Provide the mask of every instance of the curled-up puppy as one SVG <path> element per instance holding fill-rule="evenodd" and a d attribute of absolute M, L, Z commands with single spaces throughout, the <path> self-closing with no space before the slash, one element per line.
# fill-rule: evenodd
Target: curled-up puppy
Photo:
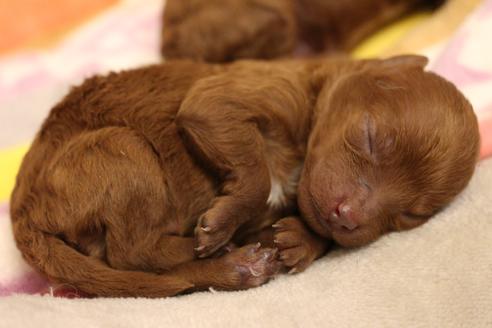
<path fill-rule="evenodd" d="M 334 52 L 347 51 L 354 47 L 363 39 L 381 27 L 423 4 L 437 5 L 443 0 L 265 0 L 167 0 L 163 18 L 162 43 L 162 54 L 167 58 L 190 58 L 213 62 L 224 62 L 244 58 L 259 58 L 268 59 L 291 55 L 296 48 L 298 54 L 308 50 L 312 52 Z"/>
<path fill-rule="evenodd" d="M 273 62 L 242 62 L 221 66 L 180 61 L 91 78 L 72 90 L 49 114 L 23 162 L 11 200 L 11 214 L 16 242 L 27 261 L 54 282 L 69 283 L 84 292 L 101 296 L 133 296 L 160 297 L 212 287 L 231 290 L 248 288 L 264 283 L 283 267 L 293 271 L 302 271 L 315 259 L 325 253 L 333 242 L 349 247 L 363 245 L 388 232 L 412 228 L 423 223 L 452 200 L 467 184 L 474 170 L 478 152 L 479 138 L 476 118 L 470 105 L 454 86 L 437 75 L 423 71 L 427 59 L 417 56 L 405 56 L 382 60 L 353 61 L 343 59 Z"/>

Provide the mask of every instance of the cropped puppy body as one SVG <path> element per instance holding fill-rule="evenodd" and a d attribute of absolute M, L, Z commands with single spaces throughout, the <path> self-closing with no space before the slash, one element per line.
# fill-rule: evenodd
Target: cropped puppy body
<path fill-rule="evenodd" d="M 163 18 L 162 41 L 162 54 L 167 58 L 190 58 L 213 62 L 224 62 L 244 58 L 259 58 L 268 59 L 298 54 L 347 51 L 355 47 L 360 41 L 386 24 L 410 12 L 418 6 L 427 5 L 435 6 L 443 2 L 442 0 L 226 0 L 167 0 Z"/>
<path fill-rule="evenodd" d="M 222 66 L 179 61 L 90 79 L 74 89 L 51 111 L 23 162 L 12 197 L 11 214 L 16 242 L 27 261 L 54 282 L 68 283 L 87 293 L 103 296 L 133 296 L 160 297 L 212 287 L 223 289 L 244 289 L 264 283 L 283 267 L 293 271 L 302 271 L 334 242 L 344 246 L 361 246 L 385 233 L 418 226 L 444 206 L 466 186 L 472 174 L 477 156 L 479 139 L 476 119 L 469 104 L 453 85 L 432 73 L 424 72 L 425 57 L 405 56 L 382 60 L 352 61 L 343 59 L 275 62 L 240 62 Z"/>

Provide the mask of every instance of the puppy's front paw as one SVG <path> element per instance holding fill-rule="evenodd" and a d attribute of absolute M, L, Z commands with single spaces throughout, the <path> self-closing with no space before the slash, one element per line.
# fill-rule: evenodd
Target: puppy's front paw
<path fill-rule="evenodd" d="M 233 221 L 224 214 L 220 215 L 221 211 L 217 211 L 217 208 L 213 207 L 202 215 L 199 219 L 196 228 L 195 226 L 196 253 L 199 258 L 207 257 L 213 254 L 222 247 L 229 243 L 236 229 Z"/>
<path fill-rule="evenodd" d="M 304 271 L 314 260 L 322 254 L 324 250 L 323 246 L 325 242 L 308 230 L 300 219 L 294 217 L 290 217 L 279 220 L 272 226 L 275 230 L 274 237 L 274 244 L 280 249 L 279 257 L 285 267 L 289 269 L 289 273 L 295 273 Z"/>
<path fill-rule="evenodd" d="M 277 257 L 277 250 L 270 248 L 262 248 L 259 243 L 245 246 L 238 249 L 234 249 L 230 253 L 225 255 L 223 259 L 230 271 L 229 273 L 231 278 L 231 287 L 234 289 L 244 289 L 258 286 L 266 282 L 272 277 L 278 273 L 281 267 L 281 263 Z M 224 272 L 226 275 L 228 272 Z"/>

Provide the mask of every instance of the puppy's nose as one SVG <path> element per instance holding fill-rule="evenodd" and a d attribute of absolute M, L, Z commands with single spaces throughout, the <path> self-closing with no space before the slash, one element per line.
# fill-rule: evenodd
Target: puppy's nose
<path fill-rule="evenodd" d="M 354 217 L 354 212 L 351 206 L 342 202 L 330 215 L 330 220 L 334 223 L 344 227 L 349 230 L 353 230 L 358 227 L 358 225 Z"/>

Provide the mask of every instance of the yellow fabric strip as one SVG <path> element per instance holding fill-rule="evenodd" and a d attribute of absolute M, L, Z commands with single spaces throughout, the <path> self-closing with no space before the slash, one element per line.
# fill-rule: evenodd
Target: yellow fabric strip
<path fill-rule="evenodd" d="M 363 42 L 353 51 L 352 55 L 356 58 L 367 58 L 380 56 L 415 27 L 427 19 L 431 16 L 431 12 L 419 12 L 406 17 L 382 29 L 374 34 Z"/>
<path fill-rule="evenodd" d="M 27 152 L 29 145 L 25 145 L 21 146 L 0 150 L 0 200 L 1 202 L 5 201 L 9 198 L 15 183 L 15 178 L 23 157 L 26 152 Z"/>

